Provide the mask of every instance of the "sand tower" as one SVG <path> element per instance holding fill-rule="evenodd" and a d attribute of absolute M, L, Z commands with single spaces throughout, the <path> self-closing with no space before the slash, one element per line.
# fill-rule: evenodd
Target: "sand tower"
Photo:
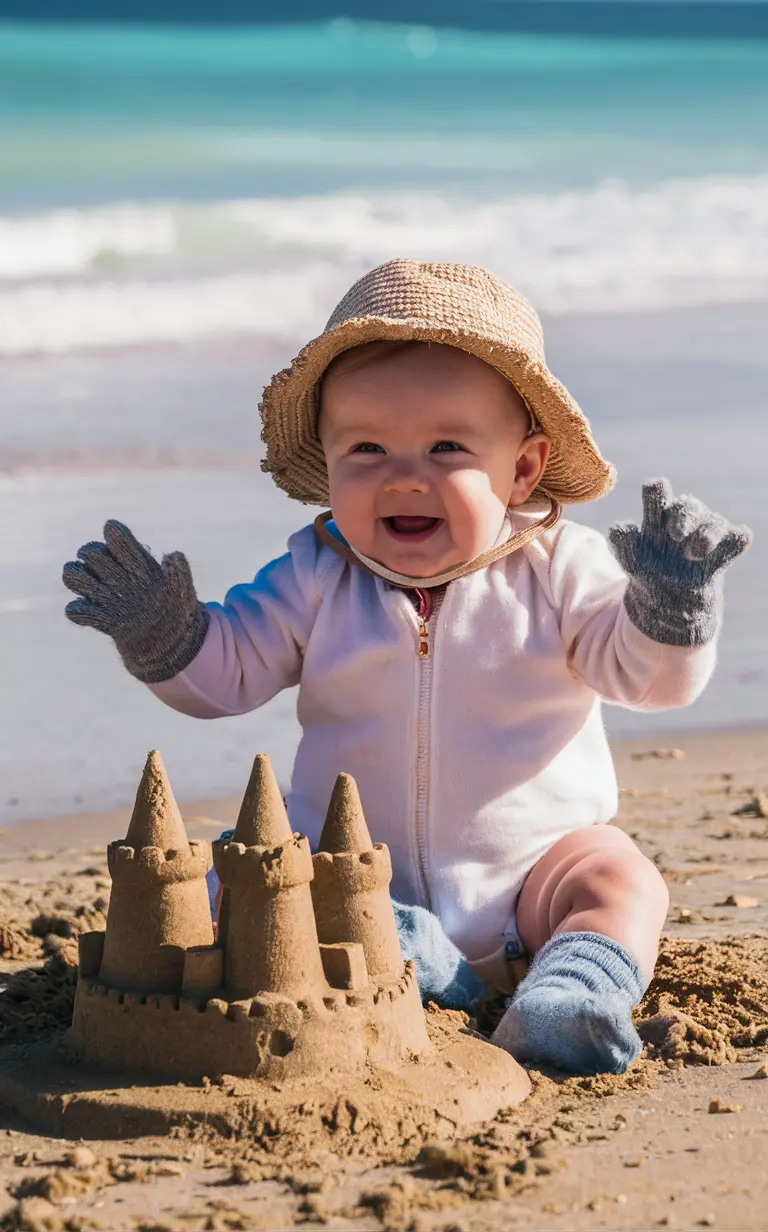
<path fill-rule="evenodd" d="M 383 844 L 374 844 L 370 836 L 354 779 L 347 774 L 340 774 L 336 781 L 314 863 L 312 894 L 320 943 L 336 941 L 358 943 L 362 946 L 369 978 L 380 983 L 395 982 L 401 978 L 403 964 L 389 892 L 392 870 L 390 854 Z"/>
<path fill-rule="evenodd" d="M 210 945 L 213 939 L 205 876 L 212 863 L 209 842 L 189 840 L 159 754 L 153 750 L 147 758 L 126 838 L 109 844 L 107 857 L 113 883 L 101 962 L 92 964 L 107 985 L 128 990 L 175 992 L 181 985 L 186 951 L 191 947 Z"/>
<path fill-rule="evenodd" d="M 233 998 L 253 997 L 259 992 L 279 993 L 289 997 L 306 999 L 326 989 L 310 888 L 314 868 L 308 839 L 292 833 L 285 807 L 268 758 L 260 754 L 255 760 L 232 840 L 214 842 L 214 862 L 223 890 L 219 937 L 224 950 L 224 987 Z"/>

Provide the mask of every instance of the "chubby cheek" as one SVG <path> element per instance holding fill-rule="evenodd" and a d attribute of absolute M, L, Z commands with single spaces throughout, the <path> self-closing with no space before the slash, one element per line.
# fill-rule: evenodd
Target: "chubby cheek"
<path fill-rule="evenodd" d="M 372 542 L 375 531 L 375 518 L 374 514 L 376 487 L 358 476 L 353 480 L 334 474 L 332 469 L 329 473 L 331 507 L 336 525 L 347 541 L 366 554 Z"/>
<path fill-rule="evenodd" d="M 462 471 L 447 477 L 443 486 L 442 497 L 454 542 L 462 552 L 462 557 L 468 559 L 483 552 L 497 536 L 501 528 L 506 510 L 506 503 L 495 495 L 484 474 L 470 471 Z"/>

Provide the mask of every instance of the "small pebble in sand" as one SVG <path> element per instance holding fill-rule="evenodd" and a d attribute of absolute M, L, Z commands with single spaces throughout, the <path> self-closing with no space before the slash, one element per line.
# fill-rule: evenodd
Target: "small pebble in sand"
<path fill-rule="evenodd" d="M 762 1063 L 752 1076 L 753 1079 L 768 1079 L 768 1060 L 762 1062 Z"/>
<path fill-rule="evenodd" d="M 710 1101 L 708 1108 L 709 1114 L 716 1114 L 737 1113 L 743 1111 L 744 1106 L 740 1104 L 733 1104 L 724 1102 L 716 1098 Z"/>
<path fill-rule="evenodd" d="M 733 810 L 733 815 L 748 817 L 768 819 L 768 794 L 760 794 L 742 805 Z"/>
<path fill-rule="evenodd" d="M 674 922 L 682 924 L 691 923 L 694 921 L 694 913 L 690 908 L 684 907 L 676 907 L 675 910 L 676 913 Z"/>
<path fill-rule="evenodd" d="M 64 1157 L 64 1161 L 68 1166 L 79 1169 L 89 1168 L 94 1166 L 97 1162 L 95 1152 L 84 1146 L 78 1146 L 71 1150 L 66 1152 Z"/>
<path fill-rule="evenodd" d="M 761 901 L 756 897 L 748 895 L 736 894 L 730 894 L 721 902 L 713 904 L 719 907 L 734 907 L 742 909 L 749 909 L 758 907 Z"/>

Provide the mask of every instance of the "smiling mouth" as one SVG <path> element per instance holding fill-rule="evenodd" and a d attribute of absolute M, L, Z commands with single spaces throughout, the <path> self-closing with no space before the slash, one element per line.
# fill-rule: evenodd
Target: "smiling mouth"
<path fill-rule="evenodd" d="M 429 537 L 442 525 L 444 519 L 417 515 L 396 515 L 383 519 L 385 526 L 392 537 L 400 541 L 419 542 Z"/>

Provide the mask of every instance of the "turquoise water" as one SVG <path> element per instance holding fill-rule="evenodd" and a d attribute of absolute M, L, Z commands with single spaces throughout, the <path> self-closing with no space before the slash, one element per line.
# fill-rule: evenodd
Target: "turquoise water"
<path fill-rule="evenodd" d="M 0 209 L 110 201 L 121 195 L 141 200 L 159 194 L 193 199 L 317 191 L 384 183 L 488 182 L 528 189 L 593 184 L 608 174 L 645 184 L 663 177 L 709 173 L 749 174 L 768 169 L 768 43 L 576 38 L 473 33 L 404 26 L 364 26 L 340 20 L 323 25 L 210 29 L 0 25 Z"/>
<path fill-rule="evenodd" d="M 337 21 L 320 25 L 201 29 L 0 24 L 0 356 L 233 336 L 291 340 L 321 328 L 334 301 L 364 269 L 393 255 L 416 255 L 489 264 L 550 313 L 610 311 L 761 299 L 768 293 L 768 42 L 614 39 L 487 34 Z"/>

